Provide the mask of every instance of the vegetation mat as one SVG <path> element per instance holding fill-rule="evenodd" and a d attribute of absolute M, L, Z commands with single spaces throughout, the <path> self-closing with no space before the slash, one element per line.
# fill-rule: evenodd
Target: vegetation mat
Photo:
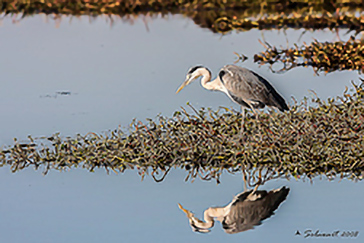
<path fill-rule="evenodd" d="M 317 97 L 306 99 L 291 106 L 290 111 L 283 113 L 271 109 L 268 113 L 261 113 L 256 117 L 246 115 L 243 128 L 241 125 L 241 113 L 222 107 L 216 111 L 205 109 L 196 110 L 191 106 L 193 113 L 189 113 L 183 108 L 170 118 L 160 116 L 156 119 L 148 119 L 147 122 L 133 121 L 128 132 L 118 129 L 103 135 L 91 133 L 70 138 L 63 138 L 58 134 L 45 138 L 34 139 L 30 137 L 28 142 L 16 142 L 11 146 L 3 147 L 0 151 L 0 166 L 9 166 L 14 173 L 28 167 L 42 168 L 46 174 L 49 170 L 67 170 L 77 166 L 94 172 L 95 168 L 104 168 L 108 171 L 121 172 L 135 168 L 142 177 L 149 173 L 156 181 L 162 181 L 172 168 L 179 168 L 187 172 L 186 180 L 199 177 L 205 180 L 215 179 L 218 181 L 223 171 L 233 173 L 244 171 L 269 171 L 270 175 L 300 178 L 311 178 L 321 175 L 331 178 L 338 176 L 356 180 L 364 178 L 364 94 L 363 85 L 354 85 L 352 95 L 347 89 L 342 96 L 324 101 Z"/>

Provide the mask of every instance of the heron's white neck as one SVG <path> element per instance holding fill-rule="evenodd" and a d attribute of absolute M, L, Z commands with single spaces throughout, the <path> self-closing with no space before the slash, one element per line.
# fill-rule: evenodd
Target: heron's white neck
<path fill-rule="evenodd" d="M 196 227 L 202 229 L 208 229 L 213 227 L 214 225 L 214 221 L 213 217 L 211 217 L 205 214 L 204 217 L 204 221 L 200 220 L 197 218 L 193 216 L 192 216 L 190 220 L 191 220 Z"/>
<path fill-rule="evenodd" d="M 222 222 L 229 212 L 231 207 L 231 205 L 229 205 L 225 207 L 211 207 L 204 211 L 204 220 L 205 222 L 202 221 L 193 216 L 191 219 L 192 219 L 195 226 L 202 229 L 208 229 L 214 226 L 214 219 L 215 217 L 218 221 Z"/>
<path fill-rule="evenodd" d="M 225 87 L 224 86 L 221 82 L 219 78 L 217 78 L 214 80 L 210 82 L 211 78 L 211 74 L 207 69 L 203 68 L 204 69 L 200 69 L 199 68 L 198 73 L 201 77 L 202 75 L 201 84 L 205 89 L 210 90 L 216 90 L 221 91 L 226 93 L 227 92 Z"/>

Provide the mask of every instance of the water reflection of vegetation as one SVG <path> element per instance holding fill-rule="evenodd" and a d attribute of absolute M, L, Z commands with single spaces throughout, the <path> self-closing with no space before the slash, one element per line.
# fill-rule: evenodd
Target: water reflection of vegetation
<path fill-rule="evenodd" d="M 149 172 L 156 181 L 162 181 L 171 168 L 181 168 L 188 172 L 187 179 L 201 178 L 206 180 L 213 179 L 219 180 L 223 170 L 234 174 L 243 168 L 249 170 L 256 168 L 271 168 L 276 175 L 313 178 L 318 175 L 324 175 L 330 178 L 338 176 L 354 179 L 362 179 L 364 166 L 364 129 L 363 125 L 364 115 L 364 91 L 362 87 L 354 86 L 356 90 L 352 95 L 345 92 L 342 97 L 325 101 L 318 98 L 312 98 L 313 106 L 307 106 L 307 100 L 292 106 L 289 112 L 283 113 L 272 111 L 260 114 L 256 119 L 249 116 L 245 118 L 245 132 L 240 134 L 241 115 L 228 109 L 217 111 L 202 109 L 191 114 L 183 110 L 175 113 L 172 118 L 160 117 L 156 120 L 148 120 L 147 124 L 134 121 L 128 134 L 118 130 L 106 135 L 90 133 L 84 136 L 79 135 L 74 138 L 62 139 L 58 134 L 48 138 L 52 145 L 47 145 L 36 139 L 23 143 L 16 142 L 13 146 L 3 148 L 0 152 L 0 166 L 10 166 L 13 172 L 32 166 L 44 168 L 45 174 L 49 169 L 64 170 L 74 167 L 81 167 L 93 172 L 95 168 L 104 168 L 108 171 L 122 172 L 128 169 L 137 169 L 142 177 Z"/>
<path fill-rule="evenodd" d="M 66 0 L 25 1 L 23 0 L 7 0 L 2 2 L 1 9 L 9 13 L 17 13 L 21 11 L 28 13 L 42 12 L 49 13 L 55 12 L 69 14 L 89 14 L 96 13 L 100 14 L 137 13 L 141 11 L 163 11 L 178 10 L 183 11 L 192 10 L 215 9 L 243 9 L 252 11 L 263 10 L 270 12 L 294 11 L 321 10 L 334 10 L 338 8 L 350 9 L 363 7 L 362 0 L 354 0 L 349 2 L 345 0 L 321 1 L 323 0 L 302 0 L 298 1 L 292 0 L 258 0 L 254 1 L 224 0 L 212 0 L 208 1 L 200 0 L 180 0 L 182 1 L 166 0 L 161 1 L 155 0 L 140 0 L 136 1 L 120 0 L 76 0 L 72 1 Z"/>
<path fill-rule="evenodd" d="M 33 1 L 8 0 L 0 4 L 0 12 L 7 14 L 22 14 L 23 17 L 29 15 L 41 13 L 58 15 L 62 14 L 78 16 L 83 15 L 88 15 L 93 16 L 102 15 L 128 17 L 133 15 L 146 14 L 150 15 L 162 13 L 183 14 L 193 19 L 195 23 L 203 27 L 208 28 L 215 32 L 220 32 L 224 33 L 233 29 L 244 30 L 248 30 L 254 28 L 262 29 L 281 28 L 307 28 L 311 29 L 334 28 L 347 28 L 358 32 L 363 30 L 364 16 L 359 14 L 363 7 L 362 1 L 344 1 L 340 0 L 332 1 L 292 1 L 282 0 L 272 1 L 268 0 L 252 1 L 243 1 L 233 0 L 225 1 L 217 0 L 209 1 L 195 0 L 175 1 L 169 0 L 159 1 L 151 0 L 129 1 L 105 0 L 106 1 L 86 0 L 67 1 L 63 0 Z"/>
<path fill-rule="evenodd" d="M 358 70 L 360 73 L 364 71 L 364 44 L 363 40 L 356 40 L 352 36 L 349 41 L 345 43 L 340 41 L 332 43 L 328 42 L 323 43 L 316 40 L 309 45 L 305 44 L 299 48 L 296 44 L 294 48 L 284 49 L 278 49 L 267 44 L 266 51 L 258 54 L 254 56 L 254 61 L 260 64 L 270 64 L 271 66 L 276 63 L 281 63 L 285 66 L 278 72 L 286 71 L 299 66 L 309 67 L 310 65 L 316 73 L 323 71 L 327 73 L 339 70 Z"/>
<path fill-rule="evenodd" d="M 189 220 L 189 223 L 193 231 L 207 234 L 214 225 L 214 219 L 220 221 L 225 232 L 230 234 L 237 233 L 249 230 L 262 223 L 262 221 L 272 216 L 274 212 L 280 205 L 284 201 L 285 201 L 290 189 L 285 187 L 279 188 L 281 189 L 272 190 L 268 192 L 264 190 L 253 190 L 245 191 L 235 196 L 231 202 L 226 207 L 211 207 L 204 211 L 204 221 L 201 220 L 195 217 L 193 213 L 185 209 L 179 203 L 179 208 L 184 212 Z"/>
<path fill-rule="evenodd" d="M 254 29 L 275 29 L 290 28 L 321 29 L 326 29 L 324 28 L 334 29 L 343 28 L 353 30 L 358 33 L 364 30 L 364 15 L 358 15 L 354 13 L 343 13 L 339 12 L 335 13 L 326 12 L 312 13 L 302 12 L 304 13 L 295 12 L 288 14 L 283 12 L 267 15 L 264 14 L 254 17 L 239 13 L 237 14 L 216 16 L 215 18 L 207 21 L 199 16 L 197 18 L 207 22 L 203 24 L 199 23 L 196 18 L 194 19 L 196 23 L 204 27 L 210 28 L 214 32 L 226 33 L 232 30 L 244 31 Z"/>

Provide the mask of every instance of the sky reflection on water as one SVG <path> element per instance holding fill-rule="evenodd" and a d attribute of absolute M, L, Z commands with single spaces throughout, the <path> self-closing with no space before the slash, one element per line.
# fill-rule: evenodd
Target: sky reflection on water
<path fill-rule="evenodd" d="M 228 236 L 218 224 L 210 234 L 197 234 L 192 232 L 185 216 L 176 205 L 183 202 L 183 206 L 196 212 L 196 216 L 200 217 L 207 206 L 226 205 L 233 196 L 243 190 L 241 176 L 224 175 L 220 186 L 213 182 L 205 182 L 197 180 L 193 183 L 184 183 L 184 171 L 172 171 L 163 183 L 154 183 L 149 176 L 142 183 L 134 171 L 129 171 L 122 175 L 106 175 L 102 170 L 95 173 L 75 169 L 65 173 L 53 172 L 44 177 L 38 172 L 27 170 L 12 175 L 5 167 L 0 172 L 2 197 L 0 201 L 0 213 L 2 217 L 0 223 L 2 238 L 8 242 L 45 242 L 98 242 L 102 241 L 113 242 L 143 242 L 151 239 L 155 242 L 167 242 L 171 241 L 182 242 L 192 241 L 211 242 L 220 242 L 224 240 L 235 242 L 259 240 L 257 241 L 287 242 L 308 240 L 294 235 L 297 230 L 318 229 L 322 231 L 347 230 L 358 230 L 363 233 L 362 220 L 364 216 L 362 210 L 358 210 L 362 204 L 362 183 L 355 183 L 346 180 L 329 182 L 325 180 L 315 179 L 313 184 L 294 181 L 279 180 L 271 181 L 259 188 L 269 190 L 284 185 L 290 187 L 291 191 L 286 201 L 271 218 L 265 220 L 263 224 L 250 231 Z"/>
<path fill-rule="evenodd" d="M 149 23 L 149 33 L 141 20 L 136 20 L 133 25 L 120 23 L 110 28 L 102 17 L 89 24 L 86 17 L 72 20 L 71 24 L 67 22 L 68 17 L 64 17 L 59 28 L 55 28 L 53 23 L 45 23 L 38 15 L 24 19 L 17 25 L 11 24 L 11 19 L 6 17 L 0 30 L 2 36 L 0 50 L 4 57 L 0 62 L 2 73 L 2 88 L 0 92 L 0 109 L 5 113 L 2 123 L 9 128 L 0 132 L 0 144 L 8 144 L 12 137 L 24 138 L 29 134 L 36 135 L 49 135 L 58 131 L 65 135 L 74 135 L 75 133 L 100 132 L 115 128 L 119 125 L 126 127 L 134 117 L 138 119 L 153 118 L 160 113 L 169 116 L 188 101 L 197 107 L 201 106 L 216 108 L 220 105 L 240 109 L 222 93 L 203 90 L 197 82 L 176 95 L 175 91 L 183 80 L 188 69 L 197 64 L 203 64 L 210 69 L 215 77 L 220 68 L 226 64 L 234 62 L 236 58 L 234 52 L 243 53 L 250 58 L 242 66 L 249 67 L 271 82 L 290 104 L 292 95 L 299 100 L 304 96 L 310 95 L 309 90 L 314 89 L 321 98 L 340 95 L 351 80 L 358 80 L 356 72 L 338 72 L 327 75 L 315 76 L 311 69 L 298 68 L 283 75 L 270 73 L 268 66 L 259 67 L 252 62 L 253 55 L 264 49 L 258 41 L 263 33 L 255 29 L 248 32 L 234 33 L 224 36 L 214 34 L 205 29 L 200 29 L 190 21 L 179 16 L 171 16 L 167 19 L 155 19 Z M 282 31 L 263 31 L 266 40 L 273 44 L 285 46 L 286 40 Z M 308 33 L 301 37 L 302 41 L 311 41 L 313 36 L 320 40 L 331 40 L 336 38 L 336 34 L 324 31 L 318 31 L 313 34 Z M 74 95 L 53 99 L 44 97 L 63 90 L 71 91 Z M 300 31 L 286 30 L 288 37 L 292 43 L 299 38 Z"/>
<path fill-rule="evenodd" d="M 234 52 L 245 54 L 250 59 L 240 65 L 250 68 L 269 80 L 290 104 L 292 95 L 299 100 L 313 89 L 322 98 L 340 95 L 351 80 L 358 81 L 357 72 L 338 72 L 317 77 L 310 68 L 298 68 L 283 74 L 272 74 L 266 66 L 260 68 L 252 62 L 253 55 L 265 49 L 257 42 L 263 32 L 255 30 L 221 36 L 199 28 L 191 21 L 180 16 L 170 16 L 166 19 L 155 19 L 148 24 L 148 32 L 142 20 L 136 20 L 134 24 L 117 23 L 111 29 L 101 17 L 90 24 L 86 16 L 68 23 L 68 17 L 63 18 L 59 28 L 55 28 L 53 22 L 45 23 L 39 15 L 21 20 L 17 25 L 11 24 L 11 18 L 5 18 L 0 29 L 0 51 L 3 57 L 0 61 L 1 78 L 0 107 L 2 114 L 0 136 L 0 145 L 11 144 L 13 136 L 24 140 L 30 134 L 35 137 L 60 132 L 64 136 L 73 136 L 77 133 L 102 132 L 114 129 L 119 126 L 126 128 L 133 118 L 142 119 L 155 117 L 159 114 L 170 116 L 188 101 L 197 107 L 212 107 L 225 106 L 240 109 L 222 93 L 205 91 L 197 82 L 175 95 L 176 89 L 184 79 L 187 69 L 196 64 L 204 64 L 212 70 L 214 77 L 221 66 L 235 61 Z M 177 205 L 180 201 L 187 208 L 202 212 L 210 202 L 224 206 L 232 196 L 242 191 L 243 187 L 241 176 L 223 175 L 222 184 L 198 181 L 185 183 L 183 171 L 171 171 L 164 183 L 156 184 L 149 176 L 142 183 L 134 170 L 118 175 L 108 175 L 100 170 L 93 174 L 78 168 L 65 173 L 53 172 L 46 176 L 29 169 L 12 175 L 7 167 L 1 169 L 0 232 L 5 242 L 142 242 L 152 239 L 156 242 L 185 241 L 218 242 L 228 239 L 233 242 L 254 241 L 290 242 L 307 240 L 294 235 L 296 230 L 317 229 L 327 232 L 337 230 L 358 230 L 364 232 L 362 224 L 364 214 L 361 208 L 363 183 L 355 183 L 347 180 L 331 182 L 315 179 L 314 183 L 279 180 L 269 182 L 261 188 L 268 190 L 286 185 L 291 189 L 289 197 L 276 214 L 254 230 L 230 236 L 216 229 L 207 236 L 193 233 Z M 337 34 L 325 31 L 304 34 L 302 41 L 310 42 L 313 37 L 322 41 L 335 40 Z M 268 42 L 275 45 L 285 45 L 286 38 L 282 31 L 267 31 L 263 34 Z M 291 45 L 299 38 L 300 31 L 286 30 Z M 58 91 L 70 91 L 72 95 L 52 97 Z"/>

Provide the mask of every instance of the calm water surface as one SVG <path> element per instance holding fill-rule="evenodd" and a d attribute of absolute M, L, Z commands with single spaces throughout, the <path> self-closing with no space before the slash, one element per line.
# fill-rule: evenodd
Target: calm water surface
<path fill-rule="evenodd" d="M 298 68 L 283 74 L 273 74 L 266 65 L 259 68 L 252 60 L 254 54 L 265 49 L 257 41 L 263 37 L 271 44 L 286 46 L 286 37 L 290 44 L 297 42 L 301 32 L 296 30 L 278 31 L 262 31 L 255 30 L 221 36 L 197 27 L 193 22 L 180 16 L 170 16 L 166 18 L 147 19 L 147 25 L 139 18 L 132 24 L 119 21 L 112 27 L 102 18 L 98 18 L 90 23 L 88 18 L 72 19 L 64 17 L 59 27 L 51 20 L 47 22 L 40 16 L 33 16 L 14 24 L 11 18 L 5 18 L 0 29 L 0 67 L 1 73 L 0 108 L 2 115 L 0 122 L 0 146 L 10 145 L 14 136 L 24 141 L 29 134 L 35 137 L 59 132 L 64 136 L 73 136 L 77 133 L 106 132 L 120 126 L 126 129 L 133 118 L 141 119 L 154 118 L 159 114 L 170 116 L 188 101 L 196 107 L 210 107 L 217 109 L 220 105 L 240 109 L 221 93 L 205 91 L 197 82 L 176 95 L 176 89 L 184 79 L 188 68 L 196 64 L 203 64 L 210 68 L 215 75 L 220 67 L 237 59 L 233 52 L 243 53 L 250 58 L 241 65 L 250 68 L 269 80 L 291 104 L 291 95 L 298 100 L 311 95 L 309 90 L 313 89 L 322 98 L 340 95 L 351 80 L 358 81 L 358 75 L 354 72 L 338 72 L 327 75 L 315 76 L 311 69 Z M 202 218 L 202 211 L 211 206 L 220 206 L 228 204 L 232 197 L 243 190 L 241 175 L 224 175 L 221 184 L 197 180 L 193 183 L 184 181 L 186 174 L 178 170 L 171 172 L 163 183 L 156 184 L 149 176 L 142 182 L 135 171 L 117 175 L 113 174 L 108 175 L 101 169 L 92 174 L 79 168 L 63 173 L 52 171 L 45 177 L 38 171 L 28 169 L 14 174 L 6 167 L 0 169 L 0 228 L 1 242 L 178 242 L 194 241 L 207 242 L 231 241 L 314 242 L 323 239 L 311 237 L 295 236 L 296 231 L 317 230 L 328 233 L 338 230 L 360 231 L 356 240 L 361 242 L 364 231 L 362 203 L 364 199 L 363 184 L 344 180 L 329 181 L 316 178 L 314 183 L 282 180 L 270 181 L 260 188 L 268 190 L 278 188 L 284 185 L 292 188 L 290 193 L 275 215 L 253 230 L 234 235 L 226 235 L 218 222 L 208 235 L 192 233 L 184 214 L 176 207 L 179 202 Z M 311 42 L 314 38 L 322 41 L 337 40 L 336 34 L 328 31 L 307 32 L 298 43 Z M 340 30 L 343 41 L 351 37 Z M 68 91 L 70 95 L 60 95 L 59 91 Z M 339 237 L 330 240 L 347 240 Z"/>

